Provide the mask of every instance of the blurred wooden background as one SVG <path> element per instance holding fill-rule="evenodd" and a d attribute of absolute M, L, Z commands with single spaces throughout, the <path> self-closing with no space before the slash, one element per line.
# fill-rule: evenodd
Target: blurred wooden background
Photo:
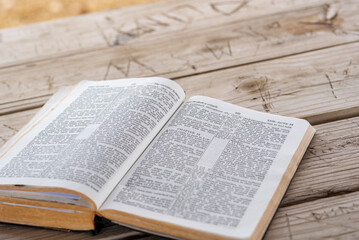
<path fill-rule="evenodd" d="M 88 13 L 98 11 L 114 9 L 126 6 L 150 2 L 154 2 L 159 0 L 0 0 L 0 28 L 6 28 L 11 27 L 43 21 Z"/>

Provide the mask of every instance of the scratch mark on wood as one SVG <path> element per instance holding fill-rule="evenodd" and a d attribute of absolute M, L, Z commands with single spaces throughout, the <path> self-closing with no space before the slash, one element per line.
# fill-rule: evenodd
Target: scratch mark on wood
<path fill-rule="evenodd" d="M 145 34 L 151 33 L 155 31 L 155 29 L 148 26 L 140 23 L 139 19 L 136 19 L 135 22 L 136 28 L 135 26 L 134 31 L 137 33 L 134 33 L 138 36 L 141 36 Z"/>
<path fill-rule="evenodd" d="M 291 230 L 290 221 L 287 213 L 285 214 L 286 216 L 286 220 L 289 236 L 290 240 L 294 239 L 293 238 L 293 235 Z"/>
<path fill-rule="evenodd" d="M 339 206 L 338 209 L 341 213 L 346 214 L 347 214 L 353 211 L 353 207 L 341 206 Z M 336 213 L 335 216 L 337 215 Z"/>
<path fill-rule="evenodd" d="M 152 22 L 156 24 L 154 25 L 157 25 L 165 27 L 169 26 L 169 24 L 156 19 L 152 17 L 147 16 L 146 19 L 150 20 Z"/>
<path fill-rule="evenodd" d="M 226 1 L 222 2 L 212 3 L 210 5 L 213 10 L 214 11 L 221 14 L 225 16 L 229 16 L 237 12 L 242 8 L 249 2 L 245 1 L 244 1 L 240 3 L 239 3 L 236 1 Z M 231 7 L 228 11 L 228 6 L 232 6 Z"/>
<path fill-rule="evenodd" d="M 139 37 L 141 36 L 155 31 L 155 29 L 149 26 L 146 25 L 149 23 L 140 23 L 141 19 L 135 19 L 133 23 L 132 24 L 136 25 L 127 30 L 122 30 L 121 27 L 116 31 L 119 33 L 121 33 L 130 37 Z M 145 20 L 147 19 L 145 18 L 144 18 Z M 148 19 L 147 20 L 148 22 Z"/>
<path fill-rule="evenodd" d="M 206 47 L 212 54 L 217 60 L 219 60 L 225 55 L 232 56 L 232 50 L 230 40 L 227 40 L 226 42 L 226 46 L 222 47 L 211 47 L 207 44 L 206 43 Z M 220 51 L 219 52 L 217 55 L 216 50 Z M 227 49 L 227 53 L 226 51 Z"/>
<path fill-rule="evenodd" d="M 194 14 L 199 14 L 203 15 L 202 11 L 201 11 L 195 7 L 189 4 L 183 4 L 185 5 L 180 5 L 161 13 L 161 15 L 167 18 L 175 21 L 179 23 L 184 24 L 190 23 L 193 19 Z M 150 20 L 157 25 L 159 25 L 165 27 L 170 26 L 170 24 L 166 22 L 162 22 L 152 17 L 145 17 L 149 20 Z"/>
<path fill-rule="evenodd" d="M 3 126 L 15 132 L 18 132 L 18 129 L 15 128 L 6 124 L 2 124 Z"/>
<path fill-rule="evenodd" d="M 343 70 L 343 74 L 346 78 L 349 77 L 349 69 L 352 64 L 352 58 L 349 62 L 349 63 L 346 69 Z"/>
<path fill-rule="evenodd" d="M 244 76 L 238 77 L 240 83 L 233 86 L 235 91 L 239 91 L 243 90 L 251 94 L 254 94 L 258 96 L 257 94 L 259 93 L 259 96 L 262 101 L 262 105 L 263 109 L 267 112 L 274 108 L 274 107 L 271 100 L 272 97 L 269 88 L 269 78 L 265 75 L 260 74 L 262 75 L 248 76 Z M 258 99 L 258 97 L 253 97 L 252 100 L 254 100 Z"/>
<path fill-rule="evenodd" d="M 267 40 L 268 38 L 263 34 L 254 30 L 253 30 L 251 26 L 248 27 L 248 28 L 253 34 L 254 32 L 254 36 L 258 36 L 262 38 L 264 39 L 262 40 Z"/>
<path fill-rule="evenodd" d="M 187 24 L 193 21 L 193 19 L 196 15 L 197 14 L 203 15 L 202 11 L 201 11 L 194 6 L 189 4 L 183 4 L 185 5 L 180 5 L 173 8 L 168 11 L 165 12 L 167 13 L 163 13 L 161 14 L 169 19 L 173 20 L 182 24 Z"/>
<path fill-rule="evenodd" d="M 119 71 L 125 76 L 127 77 L 129 72 L 130 65 L 131 59 L 130 59 L 127 61 L 126 70 L 123 69 L 123 67 L 121 67 L 115 64 L 114 64 L 109 65 L 114 67 Z"/>
<path fill-rule="evenodd" d="M 178 17 L 174 16 L 171 15 L 167 13 L 163 13 L 164 16 L 168 18 L 176 21 L 181 23 L 185 23 L 185 21 Z"/>
<path fill-rule="evenodd" d="M 315 220 L 315 221 L 319 222 L 321 219 L 321 215 L 320 214 L 315 212 L 311 212 L 311 214 Z"/>
<path fill-rule="evenodd" d="M 104 40 L 105 40 L 106 43 L 110 48 L 112 45 L 109 40 L 106 36 L 101 27 L 98 23 L 97 21 L 96 24 L 96 25 L 99 31 L 99 32 Z"/>
<path fill-rule="evenodd" d="M 134 63 L 144 69 L 149 71 L 153 73 L 156 73 L 156 71 L 150 66 L 141 62 L 135 58 L 131 58 L 127 61 L 127 65 L 125 67 L 121 67 L 115 64 L 111 63 L 111 66 L 113 66 L 118 70 L 123 73 L 124 76 L 128 77 L 130 75 L 131 67 L 132 65 L 133 67 Z"/>
<path fill-rule="evenodd" d="M 217 56 L 212 48 L 207 45 L 209 44 L 206 44 L 206 47 L 212 54 L 217 60 L 219 60 L 218 56 Z"/>
<path fill-rule="evenodd" d="M 189 60 L 185 58 L 180 56 L 175 56 L 172 52 L 170 55 L 173 59 L 182 61 L 183 63 L 184 61 L 183 65 L 178 68 L 178 71 L 185 70 L 189 68 L 190 68 L 195 71 L 197 70 L 197 67 L 193 64 L 191 64 Z"/>
<path fill-rule="evenodd" d="M 255 30 L 253 30 L 251 26 L 249 26 L 245 28 L 241 28 L 235 29 L 232 31 L 241 34 L 238 36 L 246 36 L 250 37 L 257 38 L 264 40 L 267 40 L 268 38 L 267 36 Z"/>
<path fill-rule="evenodd" d="M 0 140 L 4 141 L 2 142 L 4 143 L 8 140 L 4 138 L 5 137 L 0 136 Z"/>
<path fill-rule="evenodd" d="M 114 46 L 118 45 L 122 45 L 137 37 L 138 37 L 135 33 L 131 32 L 125 31 L 122 30 L 123 26 L 123 24 L 117 28 L 112 27 L 112 28 L 116 33 L 117 31 L 116 37 L 113 43 L 111 44 Z M 133 31 L 132 29 L 131 31 Z"/>
<path fill-rule="evenodd" d="M 188 4 L 184 4 L 182 5 L 181 5 L 174 7 L 172 11 L 174 10 L 187 9 L 185 8 L 190 9 L 198 13 L 203 14 L 203 12 L 197 8 L 192 5 Z"/>
<path fill-rule="evenodd" d="M 359 127 L 359 122 L 354 122 L 356 121 L 351 120 L 352 123 Z"/>
<path fill-rule="evenodd" d="M 132 38 L 137 37 L 154 32 L 159 28 L 165 28 L 171 26 L 171 20 L 177 21 L 176 23 L 186 24 L 192 21 L 194 15 L 200 13 L 198 14 L 203 14 L 200 10 L 193 6 L 189 4 L 183 4 L 169 9 L 165 12 L 161 12 L 155 15 L 144 16 L 136 18 L 132 21 L 122 24 L 126 26 L 117 27 L 117 31 L 127 36 L 123 37 Z M 106 17 L 106 20 L 112 25 L 114 25 L 113 20 L 110 18 Z M 103 38 L 107 39 L 107 42 L 111 44 L 109 40 L 105 37 Z M 116 44 L 120 41 L 115 41 Z"/>
<path fill-rule="evenodd" d="M 227 47 L 229 51 L 229 55 L 232 56 L 232 49 L 229 39 L 227 42 Z"/>
<path fill-rule="evenodd" d="M 337 97 L 334 91 L 334 89 L 330 78 L 326 72 L 325 75 L 328 81 L 329 85 L 331 89 L 332 94 L 337 100 Z"/>
<path fill-rule="evenodd" d="M 275 21 L 271 23 L 266 26 L 270 29 L 279 28 L 281 27 L 281 24 L 277 21 Z"/>
<path fill-rule="evenodd" d="M 270 103 L 267 102 L 266 98 L 263 94 L 261 89 L 259 89 L 260 95 L 261 98 L 263 103 L 262 104 L 263 109 L 267 112 L 269 112 L 271 107 L 269 106 L 271 106 Z"/>
<path fill-rule="evenodd" d="M 53 80 L 54 78 L 52 76 L 48 75 L 44 76 L 46 77 L 46 81 L 48 86 L 48 90 L 54 89 L 53 88 Z"/>
<path fill-rule="evenodd" d="M 275 97 L 284 96 L 289 96 L 294 95 L 299 92 L 301 92 L 301 90 L 296 90 L 291 92 L 285 93 L 281 93 L 281 90 L 279 90 L 278 95 Z"/>
<path fill-rule="evenodd" d="M 152 67 L 141 62 L 135 58 L 133 58 L 132 61 L 146 69 L 152 72 L 152 73 L 156 73 L 156 72 Z"/>
<path fill-rule="evenodd" d="M 344 215 L 354 212 L 358 210 L 359 204 L 354 202 L 355 203 L 352 203 L 348 206 L 339 206 L 330 208 L 330 210 L 324 210 L 320 212 L 313 212 L 314 215 L 316 215 L 316 219 L 323 220 L 337 216 Z M 329 195 L 332 192 L 328 192 Z"/>
<path fill-rule="evenodd" d="M 11 90 L 11 88 L 8 82 L 1 82 L 2 85 L 6 86 L 7 90 Z"/>
<path fill-rule="evenodd" d="M 272 109 L 273 106 L 271 102 L 271 96 L 268 87 L 268 79 L 266 75 L 265 78 L 265 83 L 262 87 L 262 85 L 258 85 L 258 89 L 260 94 L 260 96 L 262 100 L 262 106 L 265 111 L 268 112 Z"/>
<path fill-rule="evenodd" d="M 132 59 L 129 59 L 127 63 L 127 66 L 125 76 L 127 77 L 129 75 L 130 69 L 130 65 L 132 61 Z"/>
<path fill-rule="evenodd" d="M 111 66 L 112 64 L 112 60 L 110 60 L 107 66 L 104 77 L 104 80 L 106 80 Z"/>
<path fill-rule="evenodd" d="M 309 216 L 306 217 L 292 216 L 291 217 L 296 219 L 303 220 L 306 222 L 311 223 L 314 221 L 318 223 L 318 224 L 322 224 L 328 227 L 336 227 L 334 228 L 340 227 L 351 230 L 359 230 L 354 227 L 338 223 L 331 223 L 324 220 L 329 219 L 338 216 L 348 214 L 356 210 L 359 205 L 357 203 L 353 203 L 350 207 L 345 207 L 344 206 L 345 210 L 344 212 L 340 207 L 331 208 L 328 212 L 328 210 L 324 210 L 321 214 L 321 212 L 311 212 Z"/>

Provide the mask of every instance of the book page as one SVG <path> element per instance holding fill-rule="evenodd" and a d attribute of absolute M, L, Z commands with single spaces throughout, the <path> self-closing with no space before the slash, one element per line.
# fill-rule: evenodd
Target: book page
<path fill-rule="evenodd" d="M 99 207 L 116 185 L 180 105 L 184 98 L 184 93 L 180 86 L 174 82 L 163 78 L 147 78 L 145 79 L 132 79 L 101 81 L 97 82 L 84 81 L 77 85 L 59 104 L 44 115 L 19 138 L 14 143 L 3 150 L 0 159 L 0 185 L 21 185 L 55 187 L 60 187 L 78 191 L 90 197 Z"/>
<path fill-rule="evenodd" d="M 38 121 L 51 110 L 51 108 L 56 106 L 66 95 L 71 89 L 72 87 L 68 86 L 70 87 L 61 87 L 44 105 L 26 125 L 22 128 L 10 139 L 1 147 L 0 152 L 0 156 L 12 145 L 26 132 Z"/>
<path fill-rule="evenodd" d="M 159 221 L 171 223 L 180 226 L 227 237 L 240 238 L 247 238 L 253 233 L 291 160 L 309 126 L 307 121 L 299 119 L 278 116 L 246 109 L 234 105 L 210 98 L 197 96 L 189 99 L 177 112 L 122 180 L 100 210 L 112 209 Z"/>

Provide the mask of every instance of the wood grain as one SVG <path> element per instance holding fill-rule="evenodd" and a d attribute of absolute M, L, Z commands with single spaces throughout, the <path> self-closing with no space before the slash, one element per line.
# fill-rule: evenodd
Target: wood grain
<path fill-rule="evenodd" d="M 213 21 L 227 23 L 233 20 L 237 21 L 273 13 L 311 6 L 315 4 L 324 4 L 329 1 L 300 1 L 296 0 L 290 2 L 282 0 L 269 2 L 264 0 L 236 2 L 231 0 L 227 2 L 200 0 L 195 1 L 185 0 L 179 1 L 171 0 L 169 1 L 133 6 L 110 11 L 106 11 L 74 17 L 28 25 L 20 27 L 0 30 L 0 51 L 2 55 L 0 66 L 2 67 L 57 57 L 110 48 L 119 45 L 125 45 L 129 42 L 136 41 L 146 41 L 152 38 L 157 38 L 165 32 L 172 32 L 192 28 L 198 25 L 207 25 Z"/>
<path fill-rule="evenodd" d="M 196 75 L 189 77 L 178 78 L 176 81 L 185 89 L 187 96 L 202 95 L 213 97 L 245 107 L 261 111 L 296 117 L 306 118 L 313 124 L 324 122 L 336 117 L 340 119 L 359 115 L 359 97 L 357 93 L 359 86 L 359 51 L 352 51 L 359 48 L 359 42 L 346 45 L 335 47 L 278 59 Z M 48 79 L 47 82 L 33 80 L 33 83 L 26 84 L 24 80 L 11 82 L 11 86 L 0 85 L 0 91 L 5 93 L 0 98 L 4 100 L 12 97 L 19 98 L 25 95 L 33 95 L 43 93 L 48 94 L 62 85 L 74 83 L 72 78 L 58 80 L 56 84 Z M 0 104 L 0 113 L 4 114 L 41 106 L 51 95 L 46 95 Z M 9 90 L 18 86 L 17 92 Z"/>
<path fill-rule="evenodd" d="M 347 239 L 359 239 L 359 192 L 355 192 L 353 193 L 326 198 L 325 198 L 279 209 L 274 218 L 268 230 L 264 239 Z"/>
<path fill-rule="evenodd" d="M 340 46 L 273 60 L 202 74 L 176 80 L 186 91 L 187 96 L 202 95 L 213 97 L 245 107 L 261 111 L 307 119 L 313 125 L 331 120 L 335 117 L 345 118 L 359 115 L 359 98 L 358 94 L 359 84 L 359 51 L 353 52 L 353 49 L 359 49 L 359 42 L 347 45 Z M 339 111 L 344 111 L 340 116 Z"/>
<path fill-rule="evenodd" d="M 314 199 L 329 197 L 334 195 L 354 192 L 359 190 L 359 123 L 359 117 L 355 117 L 333 122 L 318 125 L 314 126 L 317 131 L 295 175 L 281 204 L 283 206 L 292 205 Z"/>
<path fill-rule="evenodd" d="M 28 122 L 29 122 L 39 109 L 31 109 L 33 110 L 24 111 L 16 113 L 0 116 L 0 133 L 1 131 L 0 138 L 0 142 L 1 146 L 5 144 L 5 142 L 11 138 L 13 136 Z"/>
<path fill-rule="evenodd" d="M 337 15 L 324 24 L 321 20 L 328 10 L 328 5 L 321 5 L 277 13 L 244 20 L 236 20 L 228 22 L 216 21 L 207 22 L 195 27 L 187 28 L 181 31 L 170 31 L 161 33 L 155 38 L 138 40 L 99 51 L 94 51 L 24 63 L 11 67 L 6 67 L 0 70 L 0 104 L 3 109 L 2 114 L 28 108 L 29 102 L 35 102 L 35 106 L 39 106 L 39 99 L 50 95 L 60 86 L 72 84 L 84 79 L 97 80 L 137 76 L 147 76 L 158 75 L 176 78 L 236 66 L 315 50 L 319 48 L 327 48 L 334 45 L 340 45 L 358 41 L 359 37 L 354 30 L 359 19 L 354 7 L 355 1 L 349 1 L 337 6 L 338 10 Z M 267 26 L 270 22 L 274 25 Z"/>

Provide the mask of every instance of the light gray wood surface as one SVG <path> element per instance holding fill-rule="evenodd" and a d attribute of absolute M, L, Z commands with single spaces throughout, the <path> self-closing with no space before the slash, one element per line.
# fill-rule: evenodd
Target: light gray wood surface
<path fill-rule="evenodd" d="M 0 144 L 2 145 L 26 123 L 60 86 L 70 85 L 82 80 L 97 80 L 155 75 L 173 78 L 186 90 L 187 96 L 204 95 L 213 97 L 256 110 L 304 118 L 314 124 L 317 132 L 266 234 L 264 239 L 359 239 L 359 52 L 359 17 L 357 0 L 273 1 L 256 0 L 250 1 L 188 1 L 170 0 L 36 24 L 9 29 L 0 30 Z M 0 223 L 0 239 L 81 239 L 85 238 L 102 239 L 122 239 L 127 237 L 143 239 L 162 239 L 156 236 L 135 232 L 130 229 L 110 224 L 98 236 L 92 236 L 90 232 L 66 232 Z"/>

